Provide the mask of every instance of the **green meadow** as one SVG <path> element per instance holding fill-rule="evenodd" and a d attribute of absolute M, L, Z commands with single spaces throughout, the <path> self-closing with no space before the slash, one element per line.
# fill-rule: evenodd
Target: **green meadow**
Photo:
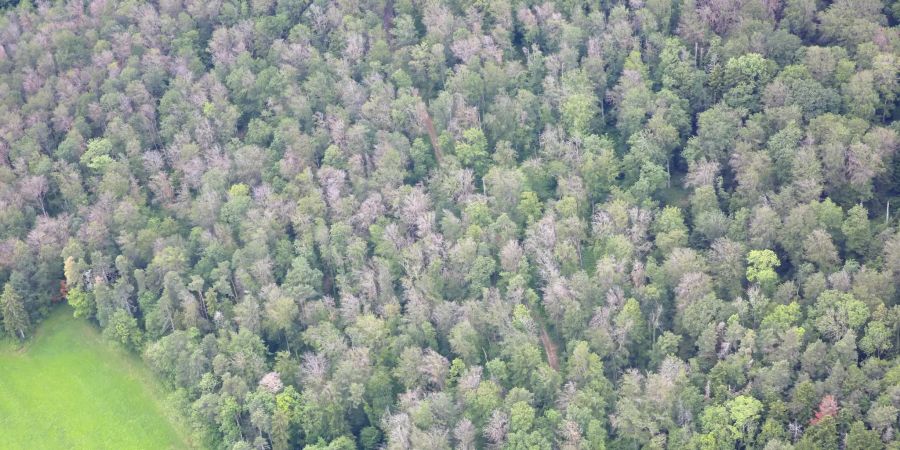
<path fill-rule="evenodd" d="M 24 346 L 7 339 L 0 342 L 0 449 L 178 449 L 191 447 L 176 415 L 166 405 L 165 392 L 139 358 L 103 339 L 97 329 L 83 320 L 73 318 L 71 309 L 61 306 L 40 326 Z"/>

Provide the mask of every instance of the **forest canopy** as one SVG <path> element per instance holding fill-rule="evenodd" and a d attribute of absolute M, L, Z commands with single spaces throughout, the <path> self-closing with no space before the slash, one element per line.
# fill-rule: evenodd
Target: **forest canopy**
<path fill-rule="evenodd" d="M 899 449 L 900 373 L 900 140 L 900 2 L 893 0 L 561 0 L 162 0 L 0 1 L 0 323 L 7 339 L 26 340 L 57 303 L 66 302 L 107 337 L 141 356 L 170 390 L 200 447 L 230 449 L 667 449 Z"/>

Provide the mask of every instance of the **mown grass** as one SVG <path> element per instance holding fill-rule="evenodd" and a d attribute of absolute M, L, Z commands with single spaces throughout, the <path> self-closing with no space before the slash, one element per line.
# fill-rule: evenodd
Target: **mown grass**
<path fill-rule="evenodd" d="M 85 321 L 73 318 L 71 308 L 61 306 L 39 326 L 35 335 L 23 346 L 9 339 L 0 341 L 0 449 L 173 449 L 190 448 L 183 426 L 175 414 L 166 406 L 165 393 L 139 358 L 104 340 L 98 330 Z"/>

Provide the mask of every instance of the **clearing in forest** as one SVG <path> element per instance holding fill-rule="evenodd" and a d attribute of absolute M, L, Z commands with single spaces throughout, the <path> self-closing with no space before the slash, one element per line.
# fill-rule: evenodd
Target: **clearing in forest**
<path fill-rule="evenodd" d="M 83 320 L 73 318 L 71 308 L 59 307 L 40 326 L 35 335 L 22 346 L 8 339 L 0 342 L 0 448 L 85 449 L 171 449 L 188 448 L 187 440 L 175 414 L 166 405 L 164 391 L 138 357 L 104 340 L 95 328 Z"/>

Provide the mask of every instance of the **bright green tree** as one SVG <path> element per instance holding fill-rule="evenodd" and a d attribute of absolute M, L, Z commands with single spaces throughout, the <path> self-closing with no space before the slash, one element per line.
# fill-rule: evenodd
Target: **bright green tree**
<path fill-rule="evenodd" d="M 774 269 L 781 265 L 777 255 L 771 250 L 765 249 L 763 250 L 751 250 L 748 254 L 747 259 L 748 265 L 746 274 L 748 281 L 760 284 L 761 286 L 770 287 L 778 280 L 778 276 Z"/>
<path fill-rule="evenodd" d="M 471 128 L 463 131 L 463 140 L 457 143 L 455 149 L 456 154 L 463 166 L 472 168 L 478 176 L 483 176 L 486 172 L 491 159 L 487 148 L 488 144 L 487 139 L 483 131 L 479 128 Z"/>

